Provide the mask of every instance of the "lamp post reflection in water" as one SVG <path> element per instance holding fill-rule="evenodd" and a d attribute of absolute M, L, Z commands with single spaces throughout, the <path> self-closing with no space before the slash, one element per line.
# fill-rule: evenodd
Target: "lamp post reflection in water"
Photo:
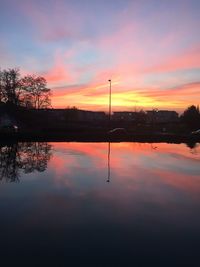
<path fill-rule="evenodd" d="M 107 182 L 110 182 L 110 142 L 108 142 L 108 173 Z"/>

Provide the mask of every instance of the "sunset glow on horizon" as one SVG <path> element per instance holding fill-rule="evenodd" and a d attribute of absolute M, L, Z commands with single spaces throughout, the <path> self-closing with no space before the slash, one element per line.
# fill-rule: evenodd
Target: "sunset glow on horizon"
<path fill-rule="evenodd" d="M 181 112 L 190 105 L 198 105 L 200 101 L 200 51 L 199 22 L 200 0 L 176 0 L 172 1 L 142 0 L 83 0 L 48 0 L 1 0 L 0 19 L 1 30 L 0 41 L 0 69 L 19 67 L 23 75 L 32 73 L 44 76 L 48 82 L 48 87 L 52 89 L 52 107 L 57 108 L 65 108 L 71 106 L 75 106 L 81 109 L 90 110 L 107 111 L 108 107 L 109 79 L 112 79 L 112 110 L 130 111 L 142 109 L 148 110 L 153 108 L 174 110 Z"/>

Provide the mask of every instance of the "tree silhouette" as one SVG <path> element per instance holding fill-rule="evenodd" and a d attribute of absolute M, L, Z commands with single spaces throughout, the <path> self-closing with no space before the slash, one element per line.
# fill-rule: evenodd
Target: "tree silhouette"
<path fill-rule="evenodd" d="M 13 105 L 18 106 L 20 105 L 29 108 L 33 108 L 37 109 L 44 108 L 51 106 L 51 99 L 50 101 L 51 90 L 47 87 L 47 83 L 44 77 L 33 75 L 28 75 L 22 78 L 20 77 L 20 73 L 19 69 L 10 69 L 6 70 L 0 70 L 0 102 L 2 102 Z"/>
<path fill-rule="evenodd" d="M 45 79 L 46 78 L 40 77 L 42 76 L 28 75 L 21 79 L 21 86 L 23 90 L 23 97 L 22 101 L 26 107 L 32 107 L 36 109 L 45 108 L 49 107 L 51 105 L 50 96 L 50 89 L 47 88 L 47 83 Z"/>
<path fill-rule="evenodd" d="M 20 83 L 20 74 L 19 69 L 7 69 L 9 70 L 4 70 L 0 71 L 0 100 L 3 102 L 7 102 L 11 104 L 18 105 L 19 105 L 20 101 L 21 88 Z"/>
<path fill-rule="evenodd" d="M 184 111 L 185 112 L 181 115 L 181 119 L 191 130 L 196 129 L 200 127 L 200 116 L 199 107 L 195 107 L 194 105 L 190 106 Z"/>

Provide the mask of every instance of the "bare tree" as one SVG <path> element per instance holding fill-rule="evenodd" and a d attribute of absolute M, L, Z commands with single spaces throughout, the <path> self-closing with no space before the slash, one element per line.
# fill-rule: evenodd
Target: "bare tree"
<path fill-rule="evenodd" d="M 44 77 L 32 75 L 28 75 L 21 79 L 21 85 L 23 92 L 23 97 L 22 101 L 27 107 L 27 105 L 32 107 L 36 109 L 45 108 L 51 106 L 51 102 L 50 97 L 51 93 L 49 88 L 47 88 L 47 83 Z"/>
<path fill-rule="evenodd" d="M 41 108 L 47 108 L 51 106 L 51 102 L 50 97 L 51 93 L 49 88 L 47 88 L 47 83 L 44 77 L 32 75 L 28 75 L 23 78 L 20 78 L 20 74 L 19 69 L 10 69 L 6 70 L 0 70 L 0 102 L 9 103 L 16 105 L 21 105 L 30 108 L 40 109 Z"/>
<path fill-rule="evenodd" d="M 1 101 L 11 103 L 15 105 L 19 105 L 20 100 L 19 102 L 21 92 L 20 81 L 20 76 L 19 69 L 7 69 L 9 70 L 4 70 L 0 71 L 0 99 Z"/>

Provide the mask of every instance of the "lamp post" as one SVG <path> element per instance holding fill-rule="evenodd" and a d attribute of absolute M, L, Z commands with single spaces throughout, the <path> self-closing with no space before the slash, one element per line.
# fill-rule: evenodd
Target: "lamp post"
<path fill-rule="evenodd" d="M 111 79 L 108 80 L 108 81 L 110 85 L 109 90 L 109 128 L 111 128 Z"/>
<path fill-rule="evenodd" d="M 108 80 L 109 84 L 109 131 L 111 128 L 111 79 Z M 109 184 L 110 180 L 110 141 L 109 139 L 108 146 L 108 176 L 107 181 Z"/>

